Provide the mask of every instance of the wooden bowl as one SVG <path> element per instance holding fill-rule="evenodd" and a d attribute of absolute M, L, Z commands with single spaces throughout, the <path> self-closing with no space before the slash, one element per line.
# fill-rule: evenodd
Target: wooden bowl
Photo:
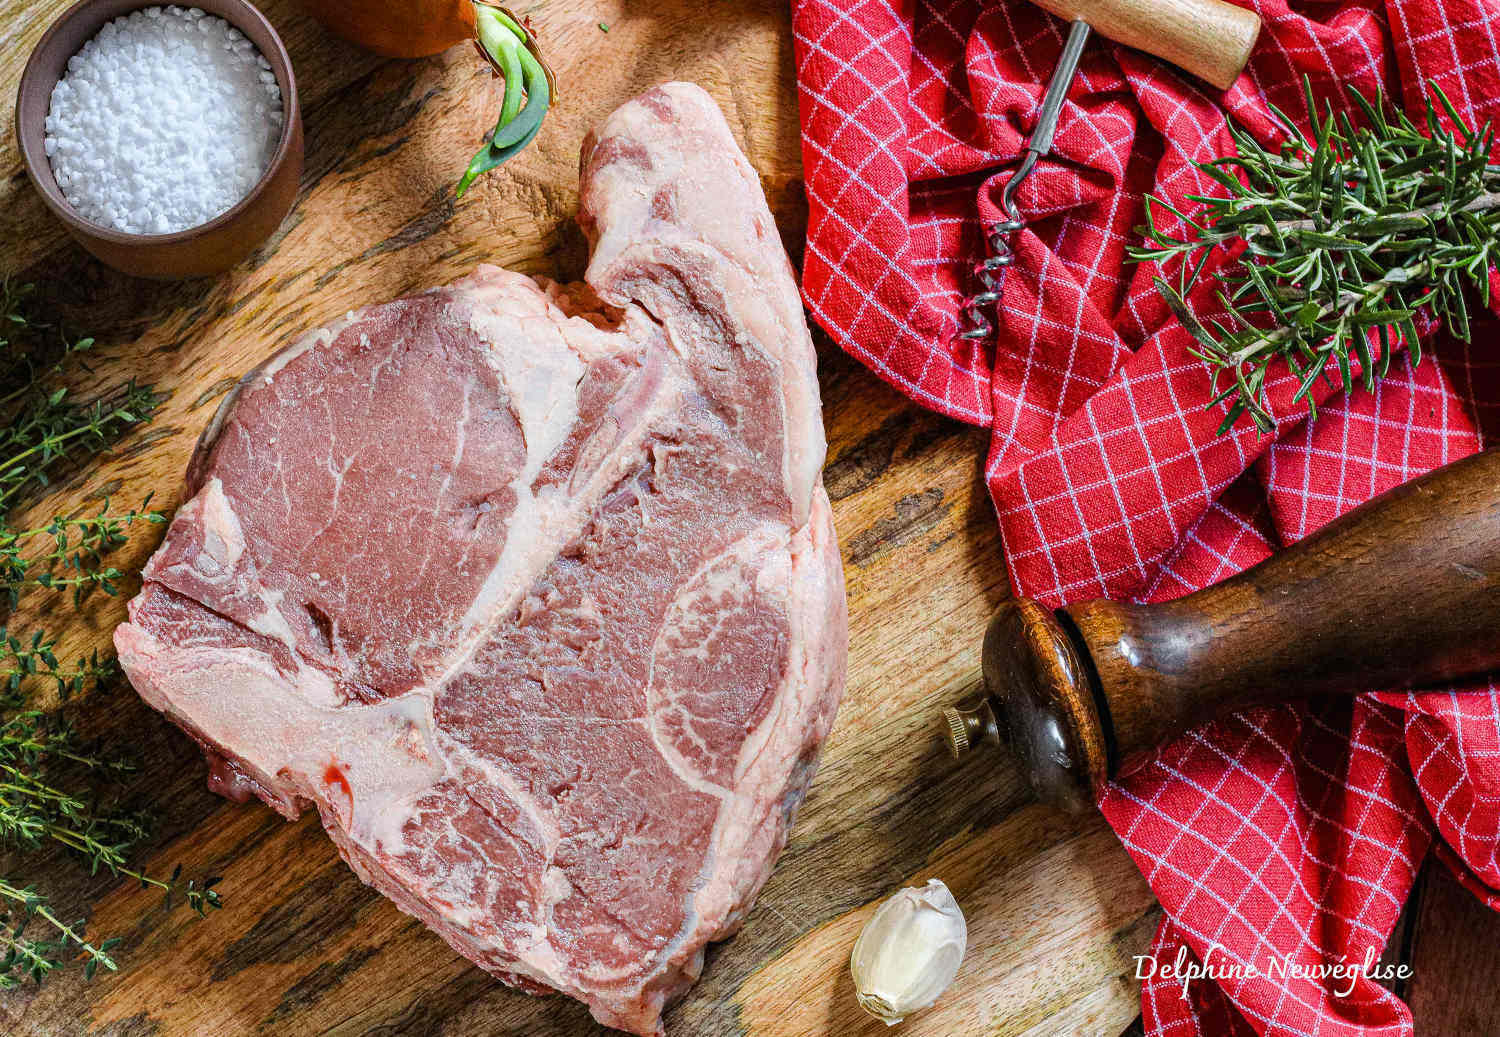
<path fill-rule="evenodd" d="M 130 275 L 161 279 L 172 279 L 217 274 L 237 264 L 274 232 L 293 206 L 302 170 L 304 144 L 295 77 L 284 45 L 266 18 L 246 0 L 192 0 L 191 5 L 220 17 L 245 34 L 266 58 L 277 79 L 284 102 L 283 132 L 267 169 L 248 195 L 228 210 L 204 224 L 168 234 L 131 234 L 102 226 L 80 217 L 58 186 L 44 149 L 45 125 L 53 89 L 73 55 L 108 22 L 121 15 L 156 5 L 138 0 L 82 0 L 58 17 L 31 54 L 21 78 L 16 107 L 16 132 L 26 171 L 45 203 L 80 244 L 106 264 Z"/>

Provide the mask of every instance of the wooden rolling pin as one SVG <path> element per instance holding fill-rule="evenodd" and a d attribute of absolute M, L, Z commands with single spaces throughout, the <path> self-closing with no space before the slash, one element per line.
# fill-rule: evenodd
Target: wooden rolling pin
<path fill-rule="evenodd" d="M 1119 43 L 1151 53 L 1178 66 L 1221 89 L 1226 89 L 1238 78 L 1258 37 L 1261 23 L 1257 13 L 1221 0 L 1034 0 L 1038 5 L 1069 22 L 1087 22 L 1092 29 Z"/>
<path fill-rule="evenodd" d="M 1007 733 L 1038 797 L 1073 810 L 1088 809 L 1104 781 L 1129 767 L 1133 757 L 1220 713 L 1289 699 L 1439 684 L 1500 668 L 1500 451 L 1488 451 L 1459 461 L 1389 491 L 1243 573 L 1169 603 L 1136 606 L 1097 599 L 1055 610 L 1021 599 L 1001 606 L 989 625 L 981 654 L 986 695 L 976 707 L 944 710 L 949 746 L 960 756 Z"/>

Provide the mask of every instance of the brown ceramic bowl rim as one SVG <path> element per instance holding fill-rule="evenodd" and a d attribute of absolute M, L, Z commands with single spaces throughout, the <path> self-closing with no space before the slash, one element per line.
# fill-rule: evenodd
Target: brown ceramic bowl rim
<path fill-rule="evenodd" d="M 247 0 L 218 0 L 237 11 L 233 13 L 205 12 L 220 17 L 243 33 L 245 21 L 259 22 L 275 45 L 272 52 L 262 54 L 275 70 L 284 71 L 286 87 L 283 91 L 283 119 L 280 137 L 265 170 L 248 193 L 234 205 L 205 223 L 165 234 L 138 234 L 121 231 L 86 219 L 69 203 L 57 184 L 41 140 L 32 140 L 20 124 L 21 99 L 42 74 L 37 59 L 67 24 L 85 15 L 102 0 L 80 0 L 57 17 L 32 51 L 21 77 L 16 100 L 16 131 L 19 149 L 28 173 L 49 209 L 65 224 L 92 237 L 124 245 L 166 245 L 190 241 L 230 223 L 252 207 L 287 158 L 293 139 L 293 124 L 298 112 L 297 86 L 292 63 L 281 38 L 264 14 Z M 198 5 L 189 0 L 175 4 L 145 0 L 108 20 L 151 7 L 179 6 L 188 9 Z M 48 98 L 57 83 L 47 85 Z"/>

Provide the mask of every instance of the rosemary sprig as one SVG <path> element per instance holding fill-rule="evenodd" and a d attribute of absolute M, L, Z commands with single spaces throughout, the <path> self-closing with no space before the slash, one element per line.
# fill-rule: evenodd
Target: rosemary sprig
<path fill-rule="evenodd" d="M 1129 250 L 1133 260 L 1179 263 L 1176 287 L 1159 275 L 1154 282 L 1170 308 L 1196 342 L 1195 354 L 1213 369 L 1213 404 L 1229 405 L 1221 434 L 1245 413 L 1266 433 L 1275 427 L 1266 390 L 1280 361 L 1299 383 L 1293 399 L 1317 413 L 1311 390 L 1320 378 L 1346 390 L 1354 385 L 1354 364 L 1366 389 L 1387 372 L 1398 333 L 1417 364 L 1422 358 L 1416 320 L 1424 307 L 1462 341 L 1470 340 L 1470 291 L 1489 306 L 1489 270 L 1500 257 L 1500 165 L 1492 164 L 1493 126 L 1470 128 L 1434 82 L 1421 123 L 1350 88 L 1361 121 L 1318 104 L 1304 79 L 1311 134 L 1305 134 L 1284 112 L 1271 107 L 1287 136 L 1276 151 L 1265 149 L 1249 133 L 1229 125 L 1239 154 L 1197 166 L 1225 191 L 1222 196 L 1187 196 L 1202 209 L 1189 215 L 1162 199 L 1147 197 L 1145 245 Z M 1186 301 L 1215 253 L 1226 260 L 1216 272 L 1221 317 L 1198 319 Z M 1181 238 L 1158 223 L 1158 207 L 1174 214 L 1189 232 Z"/>
<path fill-rule="evenodd" d="M 117 594 L 122 572 L 108 561 L 137 524 L 165 521 L 145 500 L 138 508 L 116 513 L 106 498 L 94 513 L 61 515 L 19 528 L 11 515 L 65 471 L 74 471 L 150 415 L 159 401 L 150 388 L 125 383 L 88 398 L 76 398 L 58 380 L 94 346 L 91 338 L 70 339 L 35 321 L 28 311 L 31 288 L 0 283 L 0 612 L 13 612 L 24 595 L 57 596 L 77 607 L 91 593 Z M 111 806 L 109 789 L 132 769 L 128 763 L 86 749 L 58 710 L 45 711 L 30 704 L 34 694 L 49 689 L 62 699 L 113 682 L 119 672 L 114 660 L 93 652 L 69 665 L 58 660 L 56 636 L 41 628 L 23 630 L 0 624 L 0 849 L 24 853 L 57 844 L 96 874 L 101 870 L 161 890 L 169 903 L 180 894 L 198 914 L 220 905 L 214 879 L 182 881 L 180 868 L 164 880 L 129 867 L 129 853 L 147 834 L 146 818 Z M 45 894 L 0 875 L 0 990 L 29 978 L 37 981 L 71 961 L 82 961 L 85 976 L 118 967 L 111 953 L 119 940 L 86 941 L 83 922 L 70 923 L 54 910 Z"/>

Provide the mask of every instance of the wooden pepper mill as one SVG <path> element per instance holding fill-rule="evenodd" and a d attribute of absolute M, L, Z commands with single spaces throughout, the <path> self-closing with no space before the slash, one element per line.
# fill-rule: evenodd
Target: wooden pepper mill
<path fill-rule="evenodd" d="M 1093 805 L 1103 782 L 1129 768 L 1133 757 L 1222 712 L 1292 699 L 1439 684 L 1500 668 L 1500 451 L 1488 451 L 1449 465 L 1384 493 L 1254 568 L 1175 601 L 1141 606 L 1096 599 L 1054 610 L 1033 601 L 1017 600 L 1002 605 L 988 627 L 981 655 L 987 695 L 972 708 L 944 710 L 947 738 L 956 756 L 1008 736 L 1038 797 L 1077 812 Z"/>

